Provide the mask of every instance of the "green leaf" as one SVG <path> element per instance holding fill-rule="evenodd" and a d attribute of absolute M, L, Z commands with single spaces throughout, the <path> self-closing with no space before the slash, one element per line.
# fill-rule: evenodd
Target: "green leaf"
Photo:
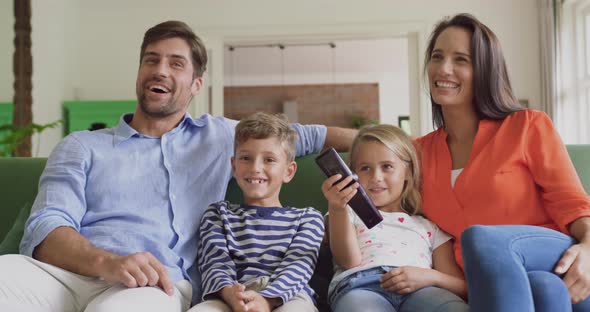
<path fill-rule="evenodd" d="M 11 156 L 17 148 L 24 140 L 27 136 L 35 134 L 40 134 L 45 130 L 49 128 L 54 128 L 60 125 L 63 121 L 62 119 L 46 124 L 38 124 L 32 123 L 22 126 L 17 126 L 9 124 L 0 125 L 0 137 L 4 135 L 0 142 L 0 156 L 5 157 Z"/>

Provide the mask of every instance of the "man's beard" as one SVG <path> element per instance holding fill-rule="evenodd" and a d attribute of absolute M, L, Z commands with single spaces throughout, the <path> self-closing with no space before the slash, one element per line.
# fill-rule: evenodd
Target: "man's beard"
<path fill-rule="evenodd" d="M 172 82 L 165 82 L 160 79 L 152 79 L 154 80 L 146 81 L 142 86 L 141 93 L 138 99 L 140 108 L 142 112 L 151 117 L 159 118 L 166 117 L 175 113 L 178 103 L 174 102 L 178 99 L 174 97 L 177 85 Z M 169 88 L 169 98 L 164 102 L 160 103 L 158 107 L 150 107 L 147 103 L 148 99 L 146 93 L 147 87 L 151 82 L 161 83 Z"/>
<path fill-rule="evenodd" d="M 139 106 L 142 111 L 147 115 L 151 117 L 161 118 L 162 117 L 166 117 L 173 114 L 176 110 L 175 111 L 176 106 L 174 102 L 176 100 L 173 98 L 171 98 L 166 101 L 167 102 L 161 103 L 157 108 L 151 107 L 147 104 L 147 98 L 144 91 L 141 95 L 139 99 Z"/>

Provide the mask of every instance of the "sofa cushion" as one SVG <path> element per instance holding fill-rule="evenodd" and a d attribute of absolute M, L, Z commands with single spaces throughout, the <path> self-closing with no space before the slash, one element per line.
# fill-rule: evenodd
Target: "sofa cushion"
<path fill-rule="evenodd" d="M 38 188 L 39 178 L 46 164 L 46 158 L 8 157 L 10 158 L 0 158 L 0 171 L 1 175 L 0 182 L 0 197 L 2 201 L 0 205 L 0 240 L 4 238 L 6 234 L 12 227 L 22 207 L 27 203 L 32 203 L 35 199 Z"/>
<path fill-rule="evenodd" d="M 19 245 L 24 232 L 24 226 L 29 216 L 32 203 L 25 203 L 21 208 L 15 221 L 11 228 L 6 235 L 4 239 L 0 245 L 0 255 L 5 254 L 19 254 Z"/>
<path fill-rule="evenodd" d="M 590 145 L 566 145 L 570 157 L 572 161 L 578 175 L 587 194 L 590 194 Z"/>

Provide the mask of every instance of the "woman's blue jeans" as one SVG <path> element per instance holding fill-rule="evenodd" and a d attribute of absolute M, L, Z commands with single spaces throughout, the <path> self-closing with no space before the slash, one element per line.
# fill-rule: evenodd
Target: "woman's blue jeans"
<path fill-rule="evenodd" d="M 329 297 L 329 302 L 334 312 L 377 312 L 381 311 L 398 312 L 464 312 L 468 311 L 468 306 L 462 299 L 451 292 L 442 288 L 432 287 L 426 287 L 406 295 L 399 295 L 381 288 L 379 278 L 394 267 L 385 266 L 383 267 L 378 267 L 354 273 L 340 281 L 335 290 Z"/>
<path fill-rule="evenodd" d="M 571 237 L 559 232 L 538 226 L 510 225 L 486 226 L 476 225 L 465 230 L 461 237 L 461 241 L 464 266 L 468 288 L 468 302 L 472 311 L 485 312 L 497 311 L 505 312 L 516 311 L 520 312 L 533 311 L 590 311 L 590 298 L 572 306 L 567 287 L 560 277 L 552 272 L 564 252 L 576 241 Z"/>

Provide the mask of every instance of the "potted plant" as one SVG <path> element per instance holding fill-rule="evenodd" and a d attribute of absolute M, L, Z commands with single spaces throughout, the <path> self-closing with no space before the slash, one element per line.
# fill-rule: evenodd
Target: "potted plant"
<path fill-rule="evenodd" d="M 0 157 L 11 157 L 21 142 L 25 139 L 24 138 L 30 135 L 42 133 L 45 129 L 54 128 L 61 124 L 63 120 L 59 120 L 51 123 L 41 125 L 33 123 L 23 126 L 17 126 L 10 124 L 0 125 Z M 38 138 L 38 144 L 40 140 L 40 136 Z"/>

